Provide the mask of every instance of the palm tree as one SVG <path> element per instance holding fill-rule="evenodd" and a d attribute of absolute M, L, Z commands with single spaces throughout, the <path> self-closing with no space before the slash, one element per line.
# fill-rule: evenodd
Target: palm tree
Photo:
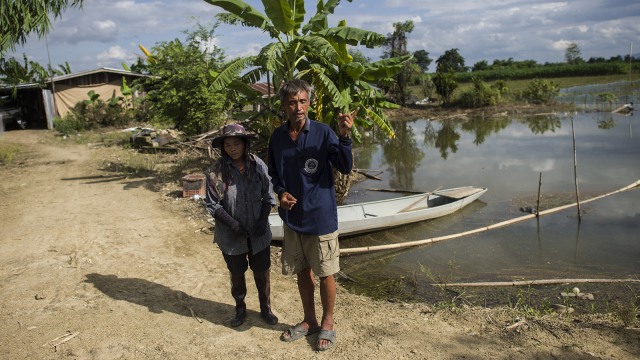
<path fill-rule="evenodd" d="M 318 1 L 316 14 L 304 25 L 305 7 L 303 0 L 263 0 L 265 15 L 241 0 L 204 0 L 227 11 L 216 16 L 224 23 L 258 28 L 267 33 L 275 41 L 263 47 L 258 55 L 240 58 L 232 62 L 219 73 L 211 73 L 216 79 L 213 86 L 217 89 L 224 89 L 260 98 L 248 86 L 266 77 L 270 83 L 278 85 L 285 81 L 295 78 L 303 78 L 314 87 L 315 101 L 310 112 L 317 120 L 330 124 L 334 121 L 337 113 L 357 110 L 353 135 L 358 140 L 360 136 L 359 128 L 377 126 L 392 138 L 393 130 L 383 110 L 398 107 L 385 100 L 384 96 L 373 84 L 380 81 L 388 81 L 403 69 L 403 63 L 411 59 L 411 55 L 388 59 L 368 64 L 357 62 L 348 54 L 347 46 L 363 45 L 371 48 L 383 45 L 386 37 L 373 32 L 347 26 L 344 20 L 335 27 L 328 27 L 327 18 L 339 4 L 340 0 Z M 262 99 L 267 110 L 263 114 L 270 129 L 277 123 L 276 113 L 280 106 L 278 97 Z"/>

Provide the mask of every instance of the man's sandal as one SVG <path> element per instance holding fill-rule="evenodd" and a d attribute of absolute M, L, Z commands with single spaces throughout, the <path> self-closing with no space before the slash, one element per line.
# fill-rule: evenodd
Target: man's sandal
<path fill-rule="evenodd" d="M 318 340 L 316 344 L 317 351 L 323 351 L 331 349 L 334 345 L 336 341 L 336 331 L 334 330 L 320 330 L 320 332 L 318 336 Z M 329 345 L 325 346 L 320 346 L 320 340 L 327 340 Z"/>
<path fill-rule="evenodd" d="M 283 332 L 281 336 L 281 340 L 287 342 L 291 342 L 302 338 L 320 331 L 320 326 L 311 327 L 307 329 L 303 327 L 302 322 L 296 325 Z M 285 335 L 288 331 L 289 337 L 285 337 Z"/>

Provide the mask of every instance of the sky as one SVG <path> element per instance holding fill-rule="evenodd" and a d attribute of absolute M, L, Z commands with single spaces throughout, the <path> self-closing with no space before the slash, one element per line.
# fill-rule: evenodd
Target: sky
<path fill-rule="evenodd" d="M 579 47 L 583 58 L 598 57 L 608 58 L 619 55 L 640 54 L 640 2 L 632 0 L 568 0 L 564 1 L 524 0 L 458 0 L 452 1 L 430 0 L 343 0 L 328 21 L 332 26 L 345 19 L 348 25 L 386 35 L 393 32 L 393 23 L 413 20 L 415 28 L 408 36 L 408 51 L 426 50 L 434 61 L 429 71 L 435 71 L 435 60 L 448 50 L 456 48 L 465 61 L 465 65 L 471 67 L 478 61 L 485 60 L 490 64 L 495 60 L 534 60 L 539 63 L 565 61 L 565 52 L 569 44 L 576 43 Z M 4 55 L 15 56 L 22 63 L 22 54 L 46 67 L 49 62 L 55 67 L 68 61 L 72 71 L 77 72 L 105 67 L 123 69 L 122 62 L 130 65 L 143 55 L 138 45 L 142 43 L 148 50 L 160 42 L 186 38 L 184 31 L 194 28 L 195 23 L 210 24 L 221 9 L 202 0 L 85 0 L 82 9 L 68 8 L 55 23 L 46 40 L 32 35 L 24 46 L 18 46 L 15 52 Z M 220 25 L 216 30 L 215 45 L 223 49 L 228 58 L 257 54 L 260 48 L 272 41 L 258 29 L 227 25 Z M 357 47 L 372 60 L 379 60 L 382 50 Z M 315 12 L 317 0 L 306 0 L 306 22 Z M 245 0 L 249 4 L 264 14 L 263 1 Z"/>

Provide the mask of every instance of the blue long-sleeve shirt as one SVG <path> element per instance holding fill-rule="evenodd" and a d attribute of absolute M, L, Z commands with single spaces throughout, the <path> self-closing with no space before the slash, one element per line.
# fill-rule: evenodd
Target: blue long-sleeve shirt
<path fill-rule="evenodd" d="M 276 129 L 270 138 L 268 159 L 269 171 L 274 190 L 280 199 L 281 194 L 286 191 L 297 199 L 296 204 L 290 212 L 279 206 L 278 211 L 284 223 L 293 230 L 301 234 L 320 235 L 331 233 L 338 229 L 337 208 L 332 167 L 344 174 L 348 174 L 353 167 L 352 146 L 352 139 L 339 139 L 335 133 L 328 125 L 307 119 L 303 128 L 295 142 L 288 134 L 288 121 Z"/>

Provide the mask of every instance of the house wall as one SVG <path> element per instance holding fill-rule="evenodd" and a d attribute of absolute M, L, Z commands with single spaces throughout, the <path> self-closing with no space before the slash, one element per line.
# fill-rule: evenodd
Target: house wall
<path fill-rule="evenodd" d="M 72 85 L 55 83 L 55 100 L 56 110 L 59 116 L 63 117 L 79 102 L 89 99 L 88 92 L 92 90 L 97 94 L 99 94 L 99 100 L 107 101 L 113 96 L 122 96 L 120 89 L 123 80 L 120 78 L 107 83 L 96 85 Z"/>

